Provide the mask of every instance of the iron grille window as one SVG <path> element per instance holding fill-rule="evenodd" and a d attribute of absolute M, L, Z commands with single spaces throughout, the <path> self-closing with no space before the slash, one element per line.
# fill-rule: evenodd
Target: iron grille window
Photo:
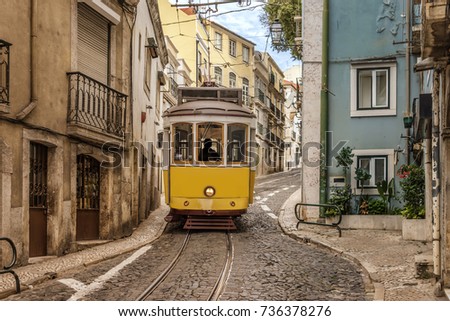
<path fill-rule="evenodd" d="M 9 104 L 9 85 L 10 87 L 9 81 L 10 73 L 9 75 L 10 67 L 10 48 L 11 44 L 1 39 L 0 40 L 0 104 Z"/>
<path fill-rule="evenodd" d="M 47 185 L 47 175 L 48 169 L 47 162 L 48 148 L 44 145 L 32 142 L 30 145 L 30 175 L 29 198 L 29 206 L 34 208 L 38 208 L 47 207 L 47 194 L 48 190 Z"/>
<path fill-rule="evenodd" d="M 95 159 L 87 155 L 78 155 L 77 158 L 77 209 L 99 209 L 100 197 L 100 163 Z"/>

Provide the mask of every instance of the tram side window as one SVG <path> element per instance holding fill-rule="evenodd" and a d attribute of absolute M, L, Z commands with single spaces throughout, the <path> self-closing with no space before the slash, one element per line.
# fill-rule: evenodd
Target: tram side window
<path fill-rule="evenodd" d="M 246 132 L 247 134 L 247 126 L 242 124 L 230 124 L 228 126 L 227 149 L 227 162 L 246 162 L 246 155 L 247 137 Z"/>
<path fill-rule="evenodd" d="M 192 124 L 188 124 L 182 123 L 184 124 L 174 124 L 174 153 L 173 157 L 175 162 L 180 162 L 184 163 L 188 162 L 192 162 L 192 134 L 193 136 L 192 129 Z"/>
<path fill-rule="evenodd" d="M 198 160 L 203 162 L 208 161 L 217 163 L 223 161 L 223 125 L 221 124 L 208 122 L 199 124 L 198 123 L 197 132 L 198 135 L 197 140 L 199 143 Z"/>

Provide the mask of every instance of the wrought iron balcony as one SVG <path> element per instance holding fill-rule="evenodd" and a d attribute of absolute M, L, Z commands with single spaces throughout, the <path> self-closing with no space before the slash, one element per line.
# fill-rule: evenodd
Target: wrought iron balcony
<path fill-rule="evenodd" d="M 0 106 L 0 111 L 7 112 L 6 108 L 9 104 L 9 74 L 10 48 L 11 44 L 1 39 L 0 40 Z"/>
<path fill-rule="evenodd" d="M 68 72 L 69 81 L 68 104 L 68 133 L 98 143 L 105 143 L 107 142 L 119 144 L 124 136 L 126 124 L 126 100 L 127 96 L 79 72 Z"/>

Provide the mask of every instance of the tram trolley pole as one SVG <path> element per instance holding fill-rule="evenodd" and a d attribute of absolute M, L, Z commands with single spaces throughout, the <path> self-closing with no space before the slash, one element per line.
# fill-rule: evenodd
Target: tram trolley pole
<path fill-rule="evenodd" d="M 15 246 L 13 242 L 10 238 L 4 237 L 0 237 L 0 241 L 5 241 L 10 245 L 12 252 L 12 256 L 11 263 L 5 266 L 4 265 L 2 269 L 0 269 L 0 275 L 3 274 L 9 273 L 13 275 L 15 279 L 16 291 L 16 293 L 20 293 L 20 281 L 18 276 L 15 271 L 12 270 L 12 268 L 16 263 L 17 255 L 17 251 Z"/>
<path fill-rule="evenodd" d="M 323 226 L 335 227 L 338 230 L 340 238 L 342 236 L 341 227 L 338 225 L 341 223 L 342 219 L 342 212 L 339 206 L 335 205 L 325 204 L 319 204 L 301 203 L 297 203 L 295 206 L 295 215 L 298 221 L 296 228 L 298 229 L 299 225 L 302 224 L 322 225 Z M 302 218 L 300 214 L 300 210 L 302 206 L 311 206 L 323 208 L 333 208 L 337 211 L 338 215 L 338 219 L 337 222 L 330 223 L 312 222 L 306 221 Z"/>

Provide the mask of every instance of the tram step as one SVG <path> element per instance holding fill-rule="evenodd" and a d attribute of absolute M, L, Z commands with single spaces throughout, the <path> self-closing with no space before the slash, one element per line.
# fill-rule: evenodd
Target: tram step
<path fill-rule="evenodd" d="M 189 216 L 186 221 L 185 226 L 184 224 L 184 229 L 204 229 L 225 230 L 236 230 L 237 228 L 232 218 L 230 217 L 191 217 Z"/>

